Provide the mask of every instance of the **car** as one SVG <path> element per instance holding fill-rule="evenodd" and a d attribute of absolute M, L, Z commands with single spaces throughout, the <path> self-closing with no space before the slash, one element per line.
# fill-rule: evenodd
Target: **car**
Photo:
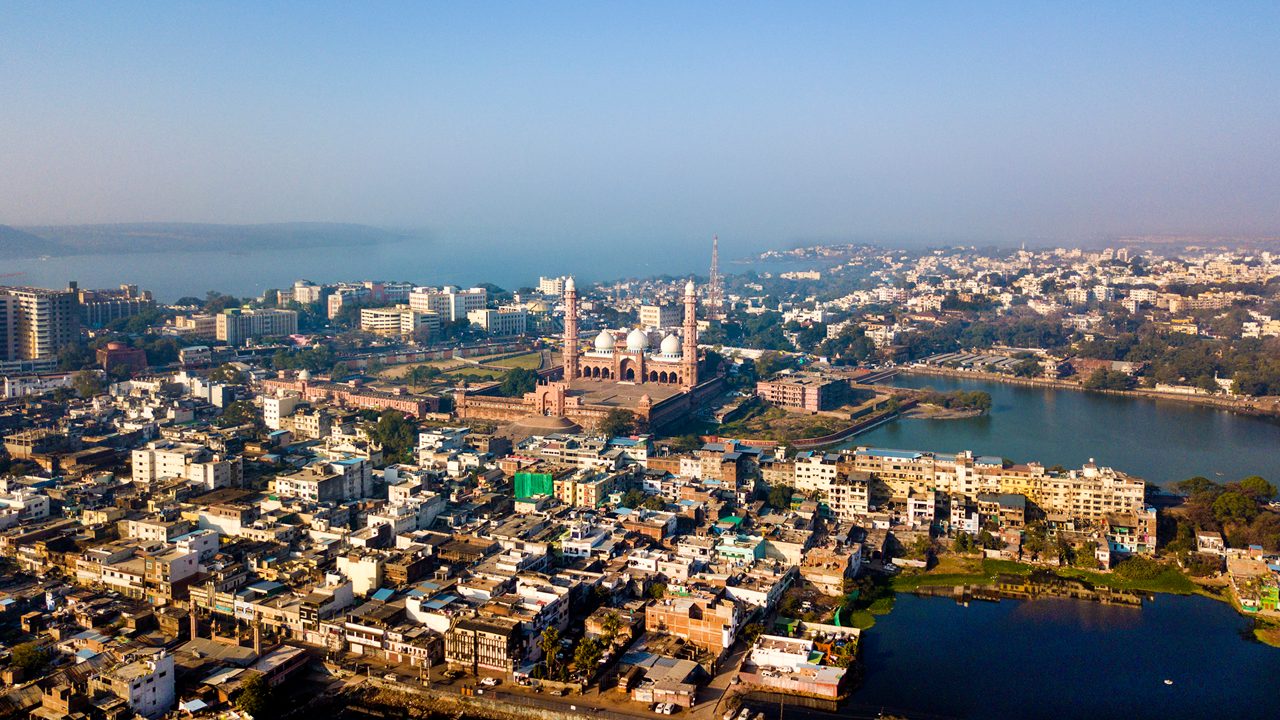
<path fill-rule="evenodd" d="M 387 673 L 382 677 L 386 680 L 390 682 L 398 682 L 398 677 L 393 673 Z"/>
<path fill-rule="evenodd" d="M 500 682 L 497 678 L 489 677 L 485 677 L 480 681 L 480 685 L 486 687 L 496 687 Z"/>

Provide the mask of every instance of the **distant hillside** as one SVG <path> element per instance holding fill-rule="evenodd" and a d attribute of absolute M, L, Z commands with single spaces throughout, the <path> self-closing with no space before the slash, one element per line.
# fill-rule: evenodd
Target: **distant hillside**
<path fill-rule="evenodd" d="M 0 257 L 27 257 L 43 255 L 59 255 L 216 250 L 249 250 L 261 248 L 301 248 L 346 245 L 367 245 L 399 239 L 396 233 L 365 225 L 334 223 L 291 223 L 240 225 L 180 223 L 131 223 L 123 224 L 25 227 L 14 231 L 28 240 L 14 242 L 11 249 L 4 234 L 0 232 Z"/>
<path fill-rule="evenodd" d="M 66 254 L 67 248 L 59 243 L 6 225 L 0 225 L 0 259 L 10 259 L 30 257 L 38 257 L 44 255 L 61 255 Z"/>

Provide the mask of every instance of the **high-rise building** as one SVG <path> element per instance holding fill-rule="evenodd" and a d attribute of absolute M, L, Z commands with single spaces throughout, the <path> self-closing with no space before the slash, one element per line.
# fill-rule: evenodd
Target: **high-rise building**
<path fill-rule="evenodd" d="M 100 328 L 116 320 L 136 315 L 146 310 L 154 308 L 155 304 L 150 291 L 140 290 L 137 285 L 123 284 L 117 289 L 103 289 L 93 290 L 79 289 L 73 282 L 68 290 L 75 293 L 79 304 L 82 324 L 90 328 Z"/>
<path fill-rule="evenodd" d="M 564 295 L 566 278 L 564 276 L 551 278 L 539 276 L 538 292 L 543 295 L 556 296 Z"/>
<path fill-rule="evenodd" d="M 480 309 L 470 311 L 467 315 L 468 321 L 484 330 L 488 334 L 498 336 L 524 335 L 527 330 L 528 311 L 518 307 L 505 307 L 497 310 L 491 309 Z"/>
<path fill-rule="evenodd" d="M 228 309 L 217 315 L 216 338 L 232 345 L 239 345 L 246 339 L 265 336 L 277 336 L 297 334 L 298 318 L 296 311 L 273 309 Z"/>
<path fill-rule="evenodd" d="M 440 327 L 440 317 L 436 313 L 416 311 L 406 305 L 397 305 L 389 308 L 363 308 L 360 312 L 360 328 L 364 331 L 382 335 L 395 336 L 414 336 L 422 330 L 438 331 Z"/>
<path fill-rule="evenodd" d="M 639 323 L 642 327 L 662 329 L 678 327 L 682 322 L 681 307 L 670 305 L 642 305 L 639 310 Z"/>
<path fill-rule="evenodd" d="M 471 311 L 485 309 L 488 299 L 485 288 L 472 288 L 464 291 L 450 285 L 442 288 L 416 288 L 409 294 L 408 303 L 413 310 L 420 312 L 433 312 L 438 314 L 442 321 L 457 321 L 466 319 Z"/>
<path fill-rule="evenodd" d="M 0 306 L 0 361 L 27 360 L 42 360 L 56 357 L 58 350 L 78 341 L 80 329 L 80 315 L 75 293 L 69 290 L 54 290 L 25 287 L 0 287 L 0 295 L 6 298 Z"/>

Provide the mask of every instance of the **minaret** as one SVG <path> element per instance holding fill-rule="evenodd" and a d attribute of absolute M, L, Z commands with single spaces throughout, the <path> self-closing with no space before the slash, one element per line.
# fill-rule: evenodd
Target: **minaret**
<path fill-rule="evenodd" d="M 564 342 L 563 353 L 563 379 L 567 382 L 577 378 L 579 373 L 578 303 L 578 299 L 574 277 L 568 277 L 564 284 L 565 313 L 563 338 Z"/>
<path fill-rule="evenodd" d="M 682 386 L 687 389 L 697 385 L 698 361 L 697 322 L 696 312 L 697 306 L 696 285 L 691 279 L 685 286 L 684 307 L 684 324 L 681 366 Z"/>

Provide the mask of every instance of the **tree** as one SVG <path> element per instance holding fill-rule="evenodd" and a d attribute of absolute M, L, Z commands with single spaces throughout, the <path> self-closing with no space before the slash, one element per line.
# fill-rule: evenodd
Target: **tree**
<path fill-rule="evenodd" d="M 598 432 L 607 437 L 630 435 L 635 429 L 636 417 L 631 411 L 621 408 L 614 408 L 609 411 L 601 421 L 598 427 Z"/>
<path fill-rule="evenodd" d="M 553 626 L 545 629 L 539 637 L 537 644 L 543 655 L 543 665 L 546 669 L 548 677 L 554 678 L 559 676 L 560 660 L 558 656 L 560 649 L 560 634 L 558 629 Z"/>
<path fill-rule="evenodd" d="M 1205 493 L 1218 491 L 1222 488 L 1209 479 L 1202 476 L 1196 476 L 1191 478 L 1175 483 L 1174 488 L 1178 493 L 1186 497 L 1191 497 Z"/>
<path fill-rule="evenodd" d="M 50 659 L 50 652 L 44 647 L 32 641 L 14 646 L 11 651 L 11 664 L 22 669 L 28 677 L 38 676 Z"/>
<path fill-rule="evenodd" d="M 1259 476 L 1254 475 L 1246 478 L 1240 481 L 1239 486 L 1242 491 L 1261 501 L 1266 501 L 1276 496 L 1277 492 L 1276 486 Z"/>
<path fill-rule="evenodd" d="M 794 488 L 784 485 L 776 485 L 769 489 L 766 501 L 770 506 L 780 510 L 789 510 L 791 507 L 791 499 L 794 493 Z"/>
<path fill-rule="evenodd" d="M 1025 359 L 1013 366 L 1013 375 L 1020 377 L 1035 377 L 1041 375 L 1043 371 L 1041 364 L 1038 360 L 1032 359 Z"/>
<path fill-rule="evenodd" d="M 506 397 L 520 397 L 536 388 L 538 379 L 538 373 L 532 369 L 522 368 L 513 368 L 504 375 L 497 392 Z"/>
<path fill-rule="evenodd" d="M 965 553 L 970 552 L 974 549 L 975 541 L 973 537 L 969 533 L 961 531 L 956 533 L 953 543 L 953 549 L 957 552 Z"/>
<path fill-rule="evenodd" d="M 349 367 L 346 362 L 341 362 L 341 361 L 332 365 L 332 368 L 330 372 L 331 380 L 335 382 L 341 381 L 350 375 Z"/>
<path fill-rule="evenodd" d="M 1133 388 L 1136 383 L 1133 377 L 1123 372 L 1108 370 L 1100 368 L 1094 371 L 1083 383 L 1083 387 L 1087 389 L 1104 390 L 1128 390 Z"/>
<path fill-rule="evenodd" d="M 384 462 L 412 462 L 411 453 L 416 444 L 416 426 L 406 418 L 404 414 L 395 410 L 387 410 L 382 413 L 369 433 L 371 438 L 383 447 Z"/>
<path fill-rule="evenodd" d="M 255 673 L 244 682 L 240 695 L 237 698 L 235 704 L 238 709 L 255 717 L 265 717 L 271 701 L 271 688 L 262 673 Z"/>
<path fill-rule="evenodd" d="M 258 420 L 257 410 L 251 401 L 237 400 L 228 404 L 224 409 L 222 415 L 217 419 L 217 424 L 224 427 L 231 427 L 249 424 L 256 424 Z"/>
<path fill-rule="evenodd" d="M 611 643 L 621 628 L 621 619 L 615 611 L 610 611 L 605 614 L 601 624 L 604 637 Z"/>
<path fill-rule="evenodd" d="M 576 673 L 584 682 L 593 675 L 598 663 L 603 656 L 606 644 L 601 638 L 584 637 L 575 648 L 573 662 Z"/>
<path fill-rule="evenodd" d="M 82 370 L 75 373 L 72 379 L 73 388 L 80 397 L 86 398 L 93 397 L 101 393 L 103 389 L 103 384 L 101 379 L 95 372 L 87 370 Z"/>
<path fill-rule="evenodd" d="M 209 379 L 213 381 L 229 384 L 242 384 L 244 381 L 244 374 L 232 364 L 228 363 L 222 365 L 210 372 Z"/>
<path fill-rule="evenodd" d="M 1247 523 L 1251 522 L 1257 515 L 1259 511 L 1256 501 L 1252 498 L 1240 492 L 1232 490 L 1223 493 L 1215 499 L 1212 506 L 1214 515 L 1219 522 L 1226 522 L 1233 521 Z"/>
<path fill-rule="evenodd" d="M 665 596 L 667 588 L 666 584 L 662 583 L 655 583 L 649 586 L 647 593 L 648 597 L 652 599 L 659 599 Z"/>

